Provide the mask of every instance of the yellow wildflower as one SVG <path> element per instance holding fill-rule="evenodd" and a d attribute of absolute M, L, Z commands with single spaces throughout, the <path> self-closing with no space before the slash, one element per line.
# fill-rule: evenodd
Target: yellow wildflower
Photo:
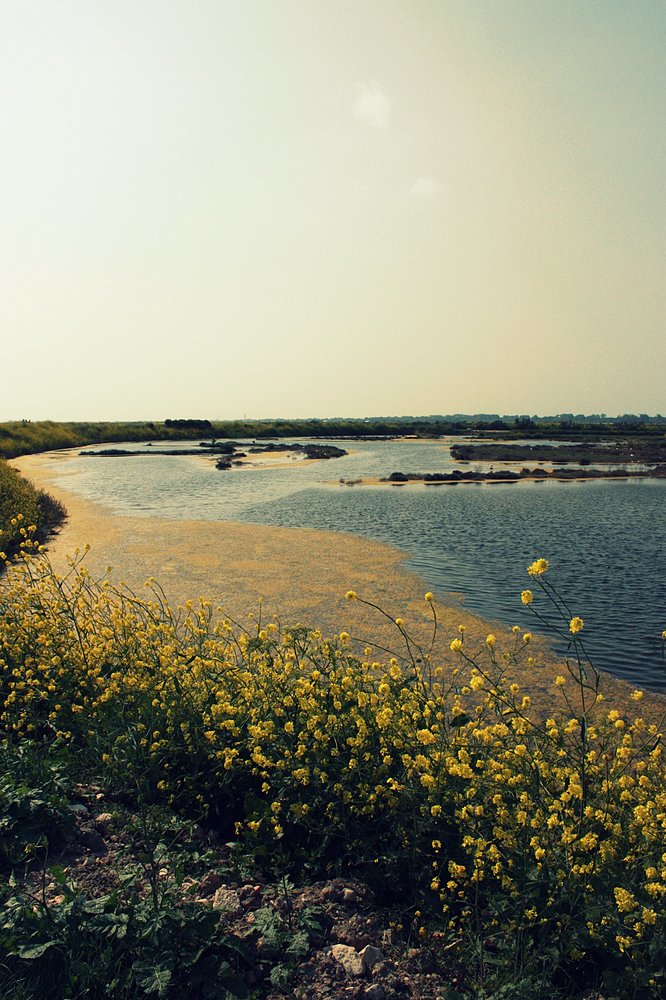
<path fill-rule="evenodd" d="M 636 908 L 637 904 L 633 894 L 627 890 L 621 887 L 615 887 L 613 891 L 615 897 L 618 910 L 622 913 L 628 912 Z"/>
<path fill-rule="evenodd" d="M 547 560 L 542 557 L 534 562 L 529 566 L 527 571 L 529 575 L 534 577 L 543 575 L 549 569 L 549 564 Z"/>

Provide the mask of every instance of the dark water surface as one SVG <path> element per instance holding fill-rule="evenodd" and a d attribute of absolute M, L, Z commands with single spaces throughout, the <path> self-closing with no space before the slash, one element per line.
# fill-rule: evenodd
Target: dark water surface
<path fill-rule="evenodd" d="M 75 458 L 60 466 L 67 476 L 62 484 L 123 514 L 190 519 L 229 520 L 350 532 L 396 545 L 407 553 L 407 565 L 442 595 L 452 592 L 463 594 L 465 607 L 491 620 L 538 629 L 529 612 L 520 605 L 520 591 L 531 585 L 525 567 L 540 556 L 550 560 L 549 579 L 556 584 L 574 614 L 584 617 L 586 647 L 596 665 L 641 686 L 666 690 L 666 672 L 661 634 L 666 627 L 666 482 L 655 480 L 491 485 L 380 487 L 341 486 L 336 480 L 389 474 L 393 471 L 440 471 L 453 467 L 446 442 L 352 443 L 354 453 L 342 459 L 271 469 L 216 471 L 211 463 L 179 457 L 123 458 Z"/>

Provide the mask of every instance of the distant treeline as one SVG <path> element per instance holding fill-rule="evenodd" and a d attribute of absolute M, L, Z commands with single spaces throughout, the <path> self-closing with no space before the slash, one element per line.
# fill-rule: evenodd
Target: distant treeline
<path fill-rule="evenodd" d="M 206 437 L 213 439 L 262 439 L 300 437 L 321 438 L 374 438 L 403 436 L 430 437 L 444 435 L 474 435 L 491 438 L 527 438 L 615 440 L 624 435 L 653 437 L 662 437 L 666 428 L 666 417 L 627 414 L 617 418 L 587 417 L 568 419 L 521 416 L 501 418 L 495 415 L 484 414 L 471 416 L 384 417 L 363 419 L 254 420 L 214 421 L 203 419 L 168 419 L 163 422 L 92 422 L 14 421 L 0 424 L 0 457 L 11 458 L 25 454 L 112 442 L 164 441 L 191 440 Z"/>

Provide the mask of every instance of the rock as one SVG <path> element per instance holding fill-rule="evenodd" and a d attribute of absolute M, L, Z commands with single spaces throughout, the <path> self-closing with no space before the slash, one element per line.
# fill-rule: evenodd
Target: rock
<path fill-rule="evenodd" d="M 218 909 L 233 915 L 239 915 L 244 911 L 237 891 L 226 886 L 222 886 L 214 892 L 212 904 L 214 909 Z"/>
<path fill-rule="evenodd" d="M 212 896 L 223 884 L 223 878 L 216 872 L 211 871 L 204 875 L 199 884 L 199 894 L 204 897 Z"/>
<path fill-rule="evenodd" d="M 373 984 L 365 989 L 363 996 L 364 1000 L 384 1000 L 386 994 L 384 987 L 379 984 Z"/>
<path fill-rule="evenodd" d="M 112 814 L 108 812 L 103 812 L 94 817 L 94 822 L 95 826 L 100 833 L 104 834 L 108 833 L 110 828 L 113 823 L 114 818 Z"/>
<path fill-rule="evenodd" d="M 258 886 L 249 884 L 245 884 L 238 890 L 240 899 L 245 902 L 253 901 L 260 899 L 261 891 L 261 886 Z"/>
<path fill-rule="evenodd" d="M 81 803 L 76 803 L 68 805 L 68 810 L 76 816 L 83 818 L 88 816 L 88 807 Z"/>
<path fill-rule="evenodd" d="M 90 829 L 85 829 L 80 831 L 79 835 L 79 839 L 82 845 L 97 853 L 107 853 L 107 846 L 103 838 L 96 830 Z"/>
<path fill-rule="evenodd" d="M 343 903 L 349 904 L 353 904 L 357 899 L 357 894 L 353 889 L 349 888 L 344 888 L 342 891 L 342 899 Z"/>
<path fill-rule="evenodd" d="M 364 974 L 365 968 L 361 955 L 353 947 L 342 944 L 336 944 L 332 946 L 331 953 L 337 962 L 341 964 L 348 975 L 359 977 Z"/>
<path fill-rule="evenodd" d="M 369 933 L 362 920 L 353 917 L 351 920 L 342 922 L 335 925 L 331 931 L 331 938 L 340 943 L 348 945 L 358 950 L 371 943 L 374 936 Z"/>
<path fill-rule="evenodd" d="M 379 948 L 371 945 L 367 945 L 359 953 L 362 960 L 365 971 L 371 971 L 379 963 L 385 961 L 385 956 Z"/>
<path fill-rule="evenodd" d="M 375 979 L 380 978 L 394 974 L 396 970 L 395 964 L 388 960 L 377 963 L 372 970 L 372 978 Z"/>

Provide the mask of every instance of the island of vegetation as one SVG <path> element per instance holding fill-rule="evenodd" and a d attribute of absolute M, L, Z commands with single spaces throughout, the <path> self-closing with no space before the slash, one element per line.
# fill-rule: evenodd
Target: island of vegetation
<path fill-rule="evenodd" d="M 452 457 L 460 461 L 543 462 L 577 464 L 588 466 L 593 462 L 609 465 L 640 465 L 653 466 L 666 465 L 666 435 L 650 439 L 625 436 L 595 444 L 587 442 L 573 445 L 489 443 L 473 444 L 454 444 L 451 448 Z"/>
<path fill-rule="evenodd" d="M 284 454 L 310 460 L 325 460 L 344 456 L 348 453 L 343 449 L 333 445 L 289 443 L 255 443 L 241 446 L 237 443 L 212 442 L 200 442 L 198 449 L 153 448 L 146 450 L 113 448 L 98 450 L 86 450 L 79 453 L 81 457 L 124 457 L 185 456 L 202 455 L 202 449 L 217 458 L 215 465 L 218 470 L 227 470 L 233 467 L 241 467 L 246 464 L 243 460 L 249 455 Z"/>
<path fill-rule="evenodd" d="M 588 468 L 581 469 L 571 468 L 545 469 L 541 467 L 524 467 L 517 471 L 507 469 L 497 470 L 491 469 L 478 471 L 470 470 L 453 470 L 449 472 L 419 473 L 392 472 L 388 477 L 382 477 L 379 481 L 393 484 L 422 483 L 433 485 L 454 485 L 458 483 L 499 483 L 508 484 L 524 480 L 539 482 L 550 480 L 561 482 L 600 479 L 657 478 L 666 478 L 666 464 L 645 469 L 610 469 Z M 353 485 L 364 481 L 356 480 Z"/>

